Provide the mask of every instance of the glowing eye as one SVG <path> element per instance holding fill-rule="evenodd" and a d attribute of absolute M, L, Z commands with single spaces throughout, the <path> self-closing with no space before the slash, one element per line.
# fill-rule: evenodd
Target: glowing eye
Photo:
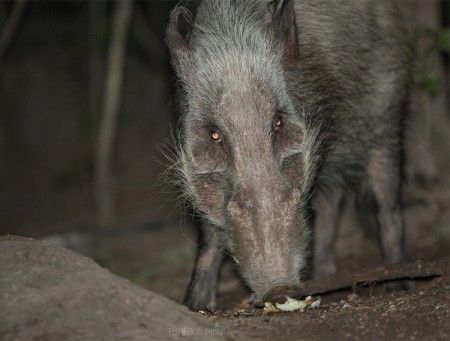
<path fill-rule="evenodd" d="M 215 142 L 221 142 L 221 137 L 219 133 L 215 131 L 212 131 L 210 135 L 212 140 Z"/>
<path fill-rule="evenodd" d="M 275 130 L 279 130 L 280 129 L 282 125 L 282 121 L 281 117 L 277 117 L 274 121 L 274 128 Z"/>

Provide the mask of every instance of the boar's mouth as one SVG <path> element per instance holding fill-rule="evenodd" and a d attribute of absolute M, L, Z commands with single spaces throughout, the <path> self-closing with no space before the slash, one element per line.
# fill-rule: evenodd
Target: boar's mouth
<path fill-rule="evenodd" d="M 272 288 L 264 295 L 260 301 L 256 301 L 253 303 L 255 307 L 260 308 L 264 307 L 264 303 L 269 302 L 273 303 L 273 304 L 277 303 L 282 304 L 286 302 L 286 296 L 293 298 L 300 298 L 303 293 L 301 286 L 289 285 L 283 285 L 277 286 Z"/>
<path fill-rule="evenodd" d="M 300 294 L 301 294 L 301 287 L 299 286 L 291 286 L 285 285 L 283 286 L 278 286 L 274 288 L 273 288 L 263 296 L 262 300 L 265 302 L 271 302 L 284 303 L 286 299 L 283 299 L 284 296 L 288 296 L 294 298 Z"/>

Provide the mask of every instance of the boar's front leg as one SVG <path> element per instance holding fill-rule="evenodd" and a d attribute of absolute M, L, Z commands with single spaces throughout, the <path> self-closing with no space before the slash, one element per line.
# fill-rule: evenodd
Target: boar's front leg
<path fill-rule="evenodd" d="M 195 267 L 189 284 L 184 297 L 183 304 L 194 310 L 208 310 L 212 312 L 216 310 L 217 304 L 217 284 L 220 267 L 223 259 L 223 254 L 222 231 L 217 228 L 207 223 L 202 223 L 200 226 L 198 252 Z"/>

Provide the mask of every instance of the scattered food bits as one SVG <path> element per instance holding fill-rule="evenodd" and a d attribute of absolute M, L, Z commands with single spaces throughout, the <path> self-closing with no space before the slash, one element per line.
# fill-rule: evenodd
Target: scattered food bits
<path fill-rule="evenodd" d="M 264 312 L 269 313 L 275 313 L 280 311 L 279 309 L 275 308 L 271 302 L 265 302 L 264 305 L 264 309 L 263 307 Z"/>

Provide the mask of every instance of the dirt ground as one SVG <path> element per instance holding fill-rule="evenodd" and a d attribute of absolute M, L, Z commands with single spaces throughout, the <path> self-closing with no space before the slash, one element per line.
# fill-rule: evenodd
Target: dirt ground
<path fill-rule="evenodd" d="M 217 316 L 218 324 L 227 330 L 232 338 L 236 339 L 275 340 L 273 339 L 296 340 L 390 340 L 404 339 L 415 340 L 449 340 L 449 309 L 450 289 L 448 281 L 430 284 L 426 287 L 414 290 L 408 293 L 402 292 L 376 297 L 354 297 L 350 295 L 344 300 L 339 300 L 337 295 L 330 298 L 329 303 L 323 304 L 320 308 L 294 312 L 276 313 L 270 315 L 258 312 L 250 317 L 232 315 L 229 317 Z M 216 315 L 209 318 L 215 320 Z"/>
<path fill-rule="evenodd" d="M 349 288 L 322 295 L 322 302 L 320 308 L 309 308 L 302 311 L 279 313 L 268 313 L 252 310 L 239 310 L 233 313 L 226 312 L 208 316 L 210 320 L 216 321 L 227 330 L 232 338 L 239 339 L 252 339 L 267 340 L 280 339 L 291 340 L 295 339 L 310 340 L 344 340 L 395 340 L 399 339 L 422 340 L 447 340 L 449 336 L 449 324 L 450 312 L 449 308 L 450 290 L 447 270 L 449 263 L 447 258 L 440 262 L 432 262 L 427 265 L 446 273 L 443 277 L 439 276 L 431 280 L 425 280 L 415 281 L 416 287 L 409 292 L 401 291 L 383 295 L 375 294 L 369 296 L 367 292 L 355 293 Z M 314 281 L 318 286 L 326 280 Z"/>
<path fill-rule="evenodd" d="M 181 325 L 189 330 L 201 330 L 211 327 L 211 322 L 189 313 L 188 309 L 162 296 L 145 289 L 110 273 L 90 259 L 53 244 L 26 238 L 7 236 L 0 238 L 0 271 L 2 275 L 0 279 L 0 340 L 82 341 L 113 340 L 166 340 L 178 338 L 176 325 Z M 184 339 L 195 340 L 195 336 L 189 335 Z"/>

